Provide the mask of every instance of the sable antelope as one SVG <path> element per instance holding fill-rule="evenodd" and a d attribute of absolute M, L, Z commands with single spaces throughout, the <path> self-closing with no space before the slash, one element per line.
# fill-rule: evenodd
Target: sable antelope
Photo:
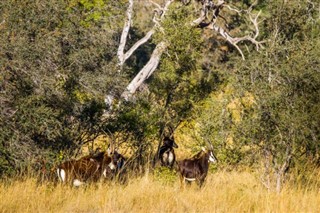
<path fill-rule="evenodd" d="M 118 172 L 124 167 L 126 159 L 125 157 L 116 151 L 115 151 L 112 158 L 113 158 L 113 162 L 116 162 L 116 172 Z"/>
<path fill-rule="evenodd" d="M 68 182 L 72 182 L 74 186 L 79 186 L 87 182 L 92 181 L 94 182 L 99 180 L 102 176 L 107 177 L 112 171 L 116 170 L 117 166 L 117 158 L 115 158 L 113 154 L 109 155 L 108 152 L 100 152 L 95 155 L 91 155 L 83 157 L 77 160 L 72 160 L 66 161 L 61 164 L 57 167 L 57 171 L 58 175 L 60 181 L 65 183 Z"/>
<path fill-rule="evenodd" d="M 104 173 L 103 174 L 104 178 L 106 178 L 110 180 L 114 179 L 117 176 L 123 173 L 124 166 L 126 161 L 126 158 L 117 151 L 116 152 L 115 150 L 111 156 L 112 163 L 113 161 L 116 168 L 112 169 L 108 167 L 107 167 Z"/>
<path fill-rule="evenodd" d="M 183 183 L 187 181 L 189 183 L 196 180 L 200 188 L 202 186 L 207 175 L 209 166 L 209 162 L 215 163 L 217 160 L 213 153 L 211 148 L 207 150 L 203 147 L 202 150 L 190 159 L 185 159 L 181 161 L 178 161 L 178 168 L 180 175 L 181 186 L 183 186 Z"/>
<path fill-rule="evenodd" d="M 166 166 L 172 168 L 174 164 L 175 160 L 175 157 L 174 148 L 178 148 L 178 146 L 175 142 L 173 136 L 171 137 L 166 136 L 163 140 L 163 145 L 160 147 L 159 152 L 159 157 L 161 162 L 161 166 Z"/>

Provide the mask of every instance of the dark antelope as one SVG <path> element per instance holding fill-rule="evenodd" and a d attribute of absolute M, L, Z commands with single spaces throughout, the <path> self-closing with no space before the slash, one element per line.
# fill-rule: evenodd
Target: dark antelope
<path fill-rule="evenodd" d="M 185 182 L 189 183 L 193 181 L 196 181 L 200 187 L 202 186 L 207 175 L 209 166 L 209 162 L 215 163 L 217 160 L 211 149 L 206 150 L 205 148 L 201 148 L 203 149 L 197 154 L 191 158 L 189 159 L 185 159 L 181 161 L 178 161 L 178 167 L 180 175 L 181 186 L 183 186 Z"/>
<path fill-rule="evenodd" d="M 112 152 L 108 151 L 106 152 L 100 152 L 95 155 L 89 155 L 81 158 L 77 160 L 72 160 L 66 161 L 61 164 L 57 167 L 57 173 L 60 181 L 64 183 L 73 183 L 74 186 L 79 186 L 87 182 L 95 182 L 99 180 L 102 176 L 106 178 L 110 177 L 117 169 L 119 165 L 118 164 L 123 161 L 123 156 L 116 151 Z"/>
<path fill-rule="evenodd" d="M 114 178 L 119 176 L 123 173 L 126 161 L 126 158 L 117 151 L 114 151 L 111 158 L 112 160 L 113 163 L 114 161 L 115 168 L 113 169 L 107 167 L 106 171 L 105 172 L 104 177 L 108 179 L 114 179 Z"/>
<path fill-rule="evenodd" d="M 171 137 L 166 136 L 163 140 L 163 145 L 160 147 L 159 152 L 159 156 L 161 163 L 162 166 L 166 166 L 172 168 L 174 164 L 175 160 L 175 157 L 174 148 L 178 148 L 178 146 L 175 142 L 173 136 Z"/>

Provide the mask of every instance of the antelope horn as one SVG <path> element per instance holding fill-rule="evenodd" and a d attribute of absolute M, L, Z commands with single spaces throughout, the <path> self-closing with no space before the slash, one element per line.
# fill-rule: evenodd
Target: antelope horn
<path fill-rule="evenodd" d="M 170 136 L 174 136 L 173 135 L 175 131 L 180 125 L 182 122 L 182 120 L 180 120 L 174 128 L 171 126 L 169 126 L 170 134 Z"/>
<path fill-rule="evenodd" d="M 115 139 L 114 136 L 109 129 L 106 130 L 110 133 L 108 134 L 104 131 L 102 131 L 106 134 L 110 137 L 111 137 L 111 141 L 109 145 L 110 153 L 108 154 L 113 153 L 114 153 L 115 147 L 114 143 Z"/>
<path fill-rule="evenodd" d="M 212 151 L 213 149 L 213 145 L 210 139 L 209 138 L 209 144 Z"/>
<path fill-rule="evenodd" d="M 168 126 L 169 132 L 169 137 L 171 138 L 173 135 L 174 131 L 171 125 Z"/>
<path fill-rule="evenodd" d="M 210 139 L 207 139 L 205 140 L 208 147 L 208 149 L 209 147 L 212 151 L 213 147 L 212 143 Z"/>
<path fill-rule="evenodd" d="M 182 120 L 179 120 L 179 121 L 176 126 L 175 125 L 174 131 L 179 127 L 182 122 Z"/>
<path fill-rule="evenodd" d="M 162 137 L 163 139 L 164 131 L 166 124 L 164 123 L 160 123 L 159 135 L 161 139 Z"/>

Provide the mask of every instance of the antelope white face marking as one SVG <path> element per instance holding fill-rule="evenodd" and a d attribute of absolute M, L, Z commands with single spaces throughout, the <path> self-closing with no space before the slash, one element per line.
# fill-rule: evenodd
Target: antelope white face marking
<path fill-rule="evenodd" d="M 115 170 L 116 168 L 116 166 L 111 162 L 112 163 L 108 163 L 110 164 L 108 165 L 111 170 Z"/>
<path fill-rule="evenodd" d="M 185 180 L 190 181 L 195 181 L 197 179 L 193 178 L 188 178 L 184 177 Z"/>
<path fill-rule="evenodd" d="M 205 147 L 203 147 L 201 148 L 203 152 L 207 152 L 206 151 Z"/>
<path fill-rule="evenodd" d="M 211 152 L 210 153 L 209 158 L 209 162 L 215 163 L 216 162 L 216 158 L 213 156 Z"/>
<path fill-rule="evenodd" d="M 73 181 L 73 185 L 77 187 L 82 185 L 85 183 L 80 181 L 81 180 L 76 179 Z"/>
<path fill-rule="evenodd" d="M 66 174 L 64 170 L 62 168 L 60 171 L 60 176 L 58 177 L 60 177 L 62 182 L 65 182 L 66 178 Z"/>
<path fill-rule="evenodd" d="M 108 170 L 104 169 L 103 174 L 103 175 L 106 179 L 107 175 L 107 171 Z"/>
<path fill-rule="evenodd" d="M 174 156 L 172 152 L 169 152 L 168 156 L 168 160 L 170 163 L 174 160 Z"/>

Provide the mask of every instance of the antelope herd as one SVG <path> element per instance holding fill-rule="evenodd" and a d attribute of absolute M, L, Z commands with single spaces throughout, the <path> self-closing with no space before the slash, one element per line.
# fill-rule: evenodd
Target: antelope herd
<path fill-rule="evenodd" d="M 70 185 L 79 186 L 91 182 L 96 182 L 100 180 L 110 180 L 118 174 L 125 166 L 126 162 L 126 158 L 113 148 L 109 147 L 107 151 L 85 156 L 77 160 L 69 160 L 62 163 L 56 167 L 56 171 L 58 178 L 61 183 L 72 184 Z M 174 152 L 174 148 L 178 148 L 178 146 L 175 142 L 173 137 L 164 137 L 162 146 L 159 149 L 158 154 L 158 158 L 160 161 L 161 166 L 169 167 L 171 170 L 175 166 L 180 176 L 181 187 L 185 187 L 185 183 L 190 183 L 194 181 L 201 187 L 203 184 L 207 175 L 210 161 L 212 163 L 218 162 L 214 154 L 212 145 L 210 143 L 210 149 L 202 148 L 202 150 L 191 158 L 178 161 L 175 161 L 176 157 Z"/>

